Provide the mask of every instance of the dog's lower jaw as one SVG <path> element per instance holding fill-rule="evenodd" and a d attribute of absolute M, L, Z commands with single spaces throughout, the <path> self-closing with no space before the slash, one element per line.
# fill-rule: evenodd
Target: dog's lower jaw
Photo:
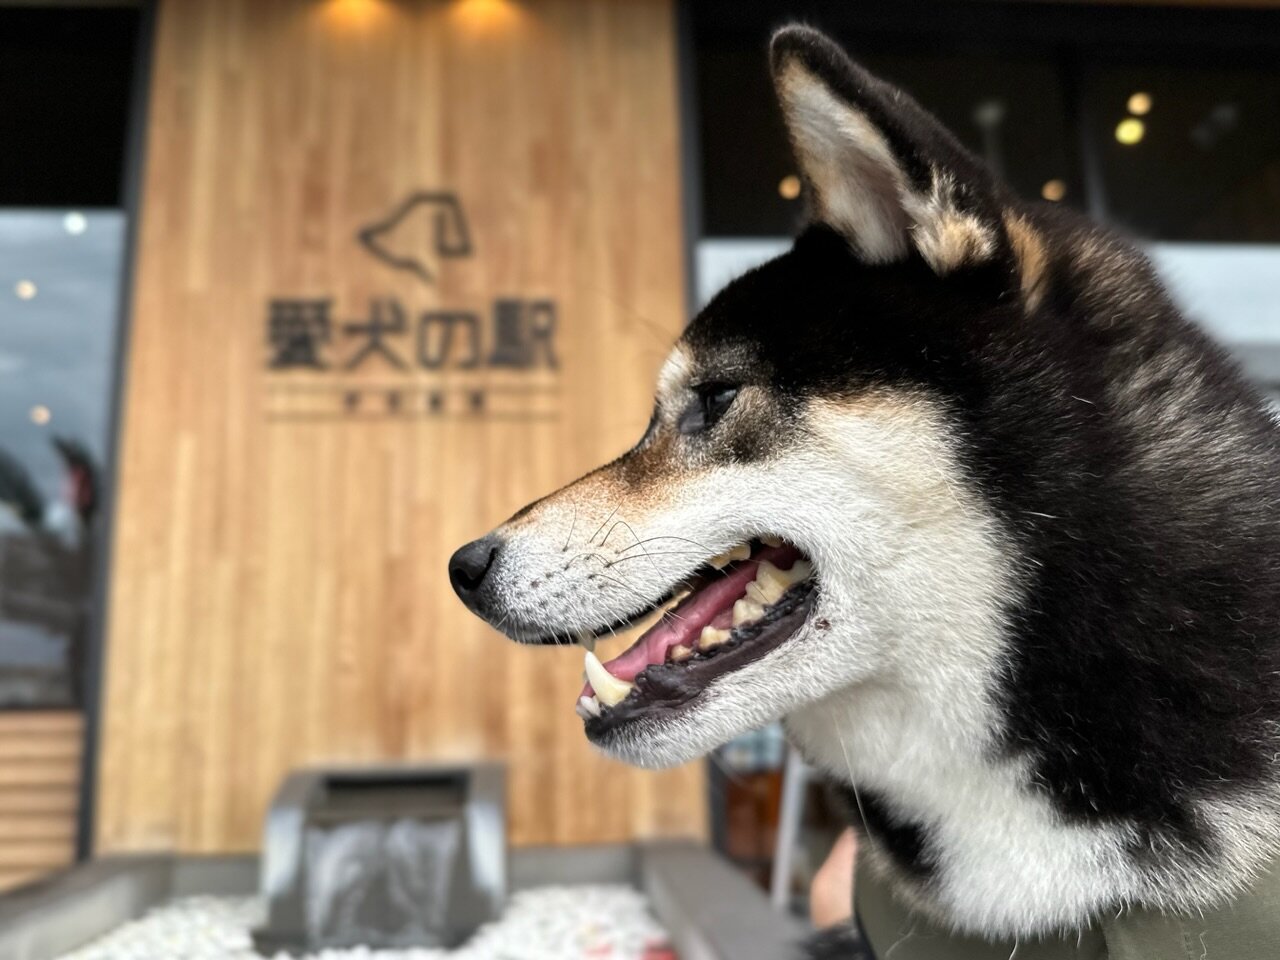
<path fill-rule="evenodd" d="M 692 713 L 688 715 L 668 715 L 660 718 L 648 717 L 638 718 L 621 727 L 615 727 L 596 734 L 588 733 L 588 738 L 594 748 L 610 758 L 637 767 L 653 770 L 668 769 L 696 759 L 708 752 L 710 748 L 702 749 L 702 737 L 696 730 Z M 697 708 L 692 704 L 686 710 L 693 711 Z"/>
<path fill-rule="evenodd" d="M 797 706 L 815 678 L 803 676 L 803 648 L 814 639 L 812 626 L 804 626 L 792 637 L 764 656 L 714 680 L 689 701 L 673 708 L 650 707 L 645 714 L 620 725 L 602 729 L 588 722 L 586 732 L 593 745 L 608 756 L 641 768 L 664 769 L 699 759 L 735 737 L 778 720 Z M 791 682 L 777 682 L 778 677 L 790 678 Z"/>
<path fill-rule="evenodd" d="M 623 725 L 596 731 L 589 722 L 586 727 L 588 739 L 596 749 L 613 759 L 646 769 L 666 769 L 703 758 L 720 746 L 753 728 L 762 726 L 778 718 L 780 713 L 760 718 L 754 711 L 749 714 L 724 701 L 714 683 L 689 702 L 676 709 L 652 709 L 643 716 L 628 721 Z"/>

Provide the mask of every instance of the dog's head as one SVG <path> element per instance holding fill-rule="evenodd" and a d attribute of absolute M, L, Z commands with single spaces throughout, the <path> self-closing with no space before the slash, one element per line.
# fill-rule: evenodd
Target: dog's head
<path fill-rule="evenodd" d="M 975 491 L 965 438 L 975 409 L 985 403 L 987 367 L 1000 364 L 1000 332 L 1015 328 L 1039 299 L 1046 254 L 1030 216 L 933 118 L 902 92 L 864 72 L 819 32 L 793 26 L 776 34 L 771 48 L 775 84 L 806 189 L 813 221 L 789 252 L 732 283 L 687 327 L 660 371 L 651 425 L 635 447 L 616 460 L 522 510 L 490 534 L 461 548 L 449 564 L 452 583 L 469 608 L 521 643 L 588 644 L 676 602 L 629 650 L 603 667 L 588 654 L 588 684 L 578 705 L 590 740 L 616 756 L 644 766 L 692 759 L 738 734 L 863 683 L 908 681 L 921 664 L 948 662 L 962 671 L 976 654 L 988 655 L 1014 575 L 1000 528 Z"/>

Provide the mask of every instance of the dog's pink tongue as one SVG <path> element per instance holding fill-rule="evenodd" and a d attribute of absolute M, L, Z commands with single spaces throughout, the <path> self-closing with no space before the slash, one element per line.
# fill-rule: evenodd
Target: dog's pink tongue
<path fill-rule="evenodd" d="M 733 604 L 745 595 L 747 586 L 755 579 L 758 563 L 767 560 L 781 569 L 789 569 L 801 555 L 796 548 L 786 544 L 776 547 L 765 547 L 726 571 L 724 576 L 699 589 L 666 613 L 629 648 L 620 655 L 604 664 L 608 672 L 619 679 L 630 682 L 649 665 L 665 663 L 668 650 L 682 644 L 695 650 L 703 628 L 709 625 L 725 628 L 730 626 Z M 583 688 L 581 696 L 594 696 L 594 691 L 588 682 Z"/>

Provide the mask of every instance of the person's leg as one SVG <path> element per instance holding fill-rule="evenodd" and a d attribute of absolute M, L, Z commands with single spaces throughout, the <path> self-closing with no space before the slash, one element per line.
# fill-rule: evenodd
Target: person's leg
<path fill-rule="evenodd" d="M 809 960 L 874 960 L 854 914 L 854 879 L 857 851 L 857 838 L 853 829 L 846 829 L 839 837 L 826 859 L 815 875 L 810 888 L 810 917 L 818 931 L 806 945 Z"/>
<path fill-rule="evenodd" d="M 854 891 L 854 876 L 857 848 L 857 838 L 853 829 L 848 828 L 841 833 L 829 854 L 815 875 L 810 888 L 810 916 L 815 927 L 821 929 L 849 921 L 853 915 Z"/>

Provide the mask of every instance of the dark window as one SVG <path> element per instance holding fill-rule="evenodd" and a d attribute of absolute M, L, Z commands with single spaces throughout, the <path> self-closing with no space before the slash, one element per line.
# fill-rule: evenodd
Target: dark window
<path fill-rule="evenodd" d="M 12 8 L 0 5 L 0 125 L 5 147 L 0 152 L 0 207 L 112 207 L 120 205 L 124 150 L 133 63 L 140 13 L 131 9 Z"/>
<path fill-rule="evenodd" d="M 107 459 L 126 220 L 120 204 L 128 100 L 138 24 L 135 10 L 19 9 L 0 7 L 0 126 L 7 134 L 0 156 L 0 708 L 79 706 L 100 539 L 103 473 Z"/>
<path fill-rule="evenodd" d="M 1106 211 L 1113 222 L 1143 237 L 1172 240 L 1280 242 L 1280 60 L 1249 66 L 1153 63 L 1126 64 L 1118 54 L 1111 61 L 1086 67 L 1082 85 L 1089 139 L 1097 144 Z M 1140 113 L 1132 114 L 1130 100 Z"/>
<path fill-rule="evenodd" d="M 769 3 L 762 0 L 695 0 L 693 7 L 694 78 L 702 179 L 702 236 L 774 236 L 792 233 L 799 217 L 798 201 L 784 197 L 792 163 L 770 84 L 765 51 L 771 30 L 787 20 L 804 20 L 833 34 L 862 64 L 905 88 L 941 119 L 966 145 L 997 168 L 1022 196 L 1074 204 L 1151 240 L 1274 241 L 1280 238 L 1280 43 L 1280 10 L 1035 3 L 869 0 L 843 4 Z"/>

